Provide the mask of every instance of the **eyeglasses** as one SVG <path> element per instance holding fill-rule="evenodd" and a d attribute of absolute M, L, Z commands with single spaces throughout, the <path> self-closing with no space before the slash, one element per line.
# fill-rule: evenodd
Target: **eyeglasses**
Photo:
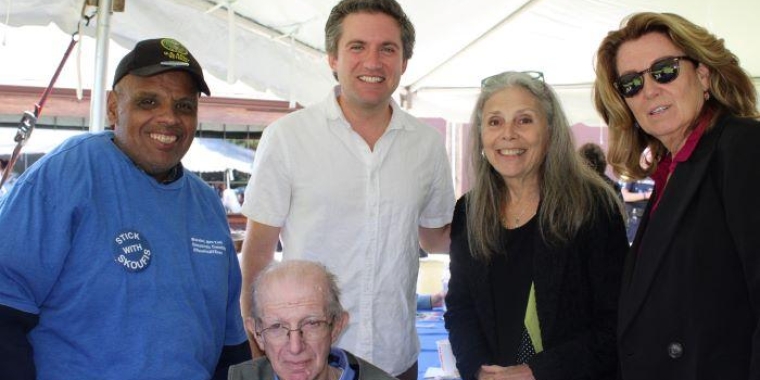
<path fill-rule="evenodd" d="M 543 72 L 535 71 L 523 71 L 521 72 L 507 71 L 487 77 L 481 80 L 481 88 L 485 87 L 495 79 L 499 78 L 505 75 L 519 73 L 525 74 L 531 77 L 532 79 L 542 81 L 540 82 L 545 83 L 544 76 Z"/>
<path fill-rule="evenodd" d="M 313 320 L 309 319 L 300 323 L 298 328 L 291 329 L 280 323 L 276 323 L 256 333 L 260 335 L 268 342 L 272 344 L 281 344 L 285 343 L 289 340 L 291 332 L 299 332 L 301 338 L 305 341 L 313 342 L 318 341 L 326 337 L 332 325 L 332 321 L 324 320 Z"/>
<path fill-rule="evenodd" d="M 647 69 L 639 72 L 626 74 L 619 77 L 614 83 L 615 88 L 623 97 L 630 98 L 635 96 L 644 86 L 644 74 L 649 73 L 657 83 L 664 84 L 671 82 L 677 78 L 679 74 L 680 64 L 680 60 L 687 60 L 696 64 L 696 61 L 687 56 L 679 56 L 677 57 L 670 57 L 659 60 L 655 62 Z"/>

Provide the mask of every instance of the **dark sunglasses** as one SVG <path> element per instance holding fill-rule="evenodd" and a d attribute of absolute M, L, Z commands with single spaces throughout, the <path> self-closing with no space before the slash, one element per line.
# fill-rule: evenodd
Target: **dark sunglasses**
<path fill-rule="evenodd" d="M 514 71 L 507 71 L 487 77 L 481 80 L 481 88 L 485 87 L 495 79 L 508 74 L 514 74 Z M 519 73 L 525 74 L 529 76 L 534 80 L 538 80 L 545 83 L 544 76 L 543 72 L 535 71 L 523 71 Z"/>
<path fill-rule="evenodd" d="M 663 84 L 669 83 L 677 78 L 679 74 L 680 64 L 680 60 L 687 60 L 696 64 L 698 62 L 687 56 L 680 56 L 676 57 L 670 57 L 659 60 L 655 62 L 647 69 L 639 72 L 626 74 L 619 77 L 614 83 L 615 89 L 624 97 L 630 98 L 635 96 L 644 86 L 644 74 L 649 73 L 654 80 L 658 83 Z"/>

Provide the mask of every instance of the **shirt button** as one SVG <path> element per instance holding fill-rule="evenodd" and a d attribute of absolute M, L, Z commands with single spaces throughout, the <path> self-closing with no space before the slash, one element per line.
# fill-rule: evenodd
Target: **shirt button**
<path fill-rule="evenodd" d="M 668 354 L 672 359 L 676 359 L 680 358 L 683 354 L 683 348 L 682 344 L 677 342 L 674 342 L 669 344 L 667 348 Z"/>

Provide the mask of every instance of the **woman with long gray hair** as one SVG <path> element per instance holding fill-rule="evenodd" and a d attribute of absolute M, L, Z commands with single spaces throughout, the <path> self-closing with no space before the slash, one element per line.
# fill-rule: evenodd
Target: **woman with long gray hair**
<path fill-rule="evenodd" d="M 457 204 L 452 225 L 450 278 L 445 319 L 460 375 L 466 380 L 535 379 L 613 379 L 616 373 L 615 319 L 623 256 L 628 247 L 619 200 L 609 186 L 581 161 L 576 151 L 566 118 L 554 92 L 544 81 L 541 73 L 506 72 L 484 79 L 472 119 L 472 161 L 474 172 L 474 186 Z"/>

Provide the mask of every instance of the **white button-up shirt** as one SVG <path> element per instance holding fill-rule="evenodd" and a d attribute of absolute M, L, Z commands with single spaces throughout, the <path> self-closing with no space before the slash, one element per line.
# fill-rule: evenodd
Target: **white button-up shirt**
<path fill-rule="evenodd" d="M 419 344 L 415 329 L 416 301 L 415 292 L 419 263 L 419 227 L 436 228 L 450 224 L 455 200 L 449 164 L 442 135 L 405 112 L 392 101 L 393 114 L 389 125 L 372 150 L 351 127 L 342 113 L 332 92 L 323 102 L 283 117 L 266 129 L 258 148 L 251 177 L 246 191 L 243 212 L 248 218 L 263 224 L 280 227 L 284 259 L 305 259 L 321 262 L 337 276 L 342 293 L 341 302 L 350 315 L 350 323 L 337 344 L 394 375 L 407 370 L 417 359 Z"/>

